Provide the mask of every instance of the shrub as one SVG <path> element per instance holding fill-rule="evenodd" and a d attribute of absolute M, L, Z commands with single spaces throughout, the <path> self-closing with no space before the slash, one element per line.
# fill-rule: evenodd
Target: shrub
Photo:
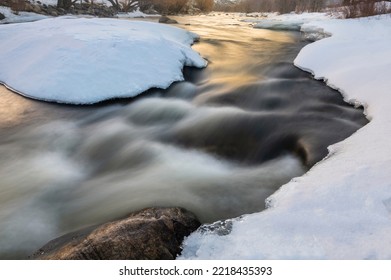
<path fill-rule="evenodd" d="M 16 12 L 20 11 L 24 11 L 25 10 L 26 4 L 24 0 L 10 0 L 9 2 L 9 6 L 11 9 L 12 10 Z"/>
<path fill-rule="evenodd" d="M 271 12 L 288 13 L 294 11 L 302 12 L 307 11 L 312 12 L 316 11 L 320 11 L 325 5 L 325 0 L 243 0 L 234 5 L 224 5 L 226 6 L 218 5 L 214 6 L 220 10 L 225 10 L 250 13 L 248 12 Z"/>
<path fill-rule="evenodd" d="M 389 5 L 386 4 L 388 3 L 384 1 L 382 2 L 378 2 L 378 0 L 344 0 L 343 3 L 343 11 L 346 18 L 351 18 L 364 17 L 387 13 L 390 12 Z"/>
<path fill-rule="evenodd" d="M 212 11 L 214 4 L 214 0 L 195 0 L 195 4 L 197 8 L 204 12 L 208 12 Z"/>
<path fill-rule="evenodd" d="M 141 9 L 142 10 L 146 10 L 150 8 L 154 8 L 157 12 L 164 14 L 175 14 L 181 12 L 183 12 L 186 8 L 189 1 L 190 0 L 139 0 L 139 5 Z"/>
<path fill-rule="evenodd" d="M 108 0 L 112 5 L 113 7 L 119 11 L 126 12 L 130 12 L 135 10 L 138 6 L 138 1 L 136 0 Z"/>

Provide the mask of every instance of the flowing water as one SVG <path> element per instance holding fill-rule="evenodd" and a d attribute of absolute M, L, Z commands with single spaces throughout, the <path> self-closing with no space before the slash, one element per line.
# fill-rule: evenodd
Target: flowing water
<path fill-rule="evenodd" d="M 254 29 L 230 15 L 177 18 L 181 27 L 198 33 L 202 39 L 194 46 L 210 63 L 204 70 L 185 68 L 186 81 L 175 84 L 167 90 L 152 90 L 138 98 L 107 102 L 93 106 L 65 106 L 26 99 L 0 86 L 0 258 L 24 258 L 48 241 L 65 233 L 120 217 L 132 211 L 151 206 L 182 206 L 196 213 L 203 223 L 263 210 L 266 198 L 293 177 L 300 176 L 327 154 L 327 146 L 345 138 L 367 123 L 362 111 L 344 103 L 339 93 L 294 67 L 292 61 L 305 44 L 299 33 Z"/>

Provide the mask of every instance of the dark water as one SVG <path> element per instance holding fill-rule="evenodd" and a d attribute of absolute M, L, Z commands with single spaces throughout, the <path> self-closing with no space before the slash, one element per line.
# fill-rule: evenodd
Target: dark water
<path fill-rule="evenodd" d="M 0 258 L 23 258 L 48 241 L 64 233 L 119 217 L 131 211 L 152 206 L 182 206 L 196 213 L 204 223 L 262 210 L 267 197 L 292 178 L 301 175 L 327 154 L 327 146 L 345 138 L 367 123 L 362 111 L 344 103 L 339 93 L 327 87 L 293 66 L 292 61 L 305 43 L 299 33 L 292 33 L 254 29 L 230 16 L 177 18 L 182 26 L 201 35 L 201 40 L 193 47 L 209 60 L 209 66 L 203 70 L 185 68 L 187 82 L 175 84 L 167 90 L 153 90 L 136 99 L 107 102 L 93 106 L 65 106 L 34 101 L 21 97 L 0 87 Z"/>

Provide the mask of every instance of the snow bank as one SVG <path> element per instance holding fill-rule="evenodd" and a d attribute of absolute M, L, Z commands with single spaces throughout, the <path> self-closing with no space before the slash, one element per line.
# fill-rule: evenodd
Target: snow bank
<path fill-rule="evenodd" d="M 5 17 L 5 19 L 1 20 L 0 19 L 0 24 L 22 22 L 30 22 L 39 20 L 49 18 L 48 16 L 38 14 L 30 12 L 19 12 L 18 14 L 14 14 L 10 8 L 6 7 L 0 6 L 0 13 L 2 13 Z"/>
<path fill-rule="evenodd" d="M 285 14 L 280 15 L 274 13 L 268 14 L 267 18 L 257 19 L 248 19 L 243 21 L 250 22 L 255 22 L 254 28 L 270 29 L 275 30 L 288 30 L 299 31 L 302 25 L 309 22 L 314 21 L 329 19 L 330 15 L 323 13 L 309 13 L 295 14 L 297 13 Z"/>
<path fill-rule="evenodd" d="M 117 16 L 119 18 L 138 18 L 155 17 L 160 17 L 160 15 L 156 14 L 150 15 L 152 14 L 146 14 L 139 10 L 141 9 L 137 8 L 138 9 L 132 12 L 124 13 L 118 13 Z"/>
<path fill-rule="evenodd" d="M 92 19 L 65 17 L 47 19 L 27 24 L 0 25 L 0 60 L 2 64 L 0 71 L 0 80 L 9 87 L 22 94 L 32 98 L 63 103 L 84 104 L 96 103 L 103 100 L 120 97 L 131 97 L 139 94 L 153 87 L 166 88 L 175 81 L 183 80 L 182 67 L 187 66 L 204 67 L 206 63 L 190 46 L 196 38 L 195 34 L 173 27 L 154 23 L 129 21 L 114 19 Z"/>
<path fill-rule="evenodd" d="M 305 175 L 293 180 L 268 199 L 269 208 L 263 212 L 245 216 L 241 219 L 234 221 L 231 234 L 219 236 L 211 232 L 203 234 L 199 231 L 191 235 L 185 242 L 182 258 L 197 259 L 391 259 L 391 147 L 389 143 L 391 137 L 390 88 L 391 50 L 389 46 L 391 39 L 391 19 L 388 15 L 380 17 L 350 20 L 326 20 L 304 24 L 303 30 L 327 32 L 333 36 L 309 45 L 302 49 L 294 63 L 299 67 L 313 72 L 317 79 L 326 79 L 330 86 L 340 89 L 347 101 L 356 104 L 363 104 L 367 115 L 371 122 L 347 139 L 330 147 L 330 153 L 328 158 L 317 164 Z"/>

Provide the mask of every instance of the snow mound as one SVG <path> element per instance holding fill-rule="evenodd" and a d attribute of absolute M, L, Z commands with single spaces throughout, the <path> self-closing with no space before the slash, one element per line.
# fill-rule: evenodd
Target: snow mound
<path fill-rule="evenodd" d="M 183 80 L 183 66 L 206 67 L 206 62 L 190 47 L 198 35 L 178 28 L 154 23 L 129 21 L 114 19 L 93 19 L 66 17 L 59 18 L 47 19 L 31 23 L 4 25 L 0 26 L 0 60 L 2 64 L 0 71 L 0 81 L 17 92 L 26 96 L 37 99 L 62 103 L 83 104 L 90 104 L 113 98 L 133 97 L 151 88 L 166 88 L 174 82 Z"/>
<path fill-rule="evenodd" d="M 347 139 L 330 147 L 328 157 L 313 167 L 307 174 L 288 183 L 268 199 L 269 208 L 263 212 L 245 216 L 238 220 L 233 220 L 230 233 L 222 236 L 209 232 L 199 231 L 189 236 L 184 244 L 181 259 L 391 259 L 391 148 L 389 144 L 391 136 L 391 113 L 389 104 L 391 104 L 391 81 L 389 71 L 391 67 L 391 18 L 387 16 L 345 20 L 329 20 L 313 22 L 304 25 L 302 29 L 332 34 L 332 36 L 304 47 L 294 62 L 297 66 L 312 72 L 317 79 L 324 79 L 330 86 L 340 89 L 347 101 L 365 107 L 365 112 L 371 122 Z"/>

